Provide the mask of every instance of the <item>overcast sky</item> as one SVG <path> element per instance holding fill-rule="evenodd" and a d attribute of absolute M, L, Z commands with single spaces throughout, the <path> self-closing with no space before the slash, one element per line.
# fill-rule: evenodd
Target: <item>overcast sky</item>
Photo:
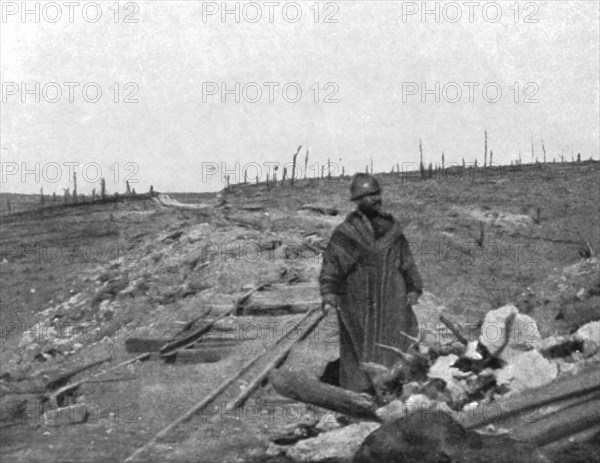
<path fill-rule="evenodd" d="M 433 11 L 438 4 L 439 15 L 421 16 L 422 2 L 322 2 L 315 7 L 315 2 L 237 3 L 240 15 L 221 16 L 222 2 L 174 1 L 121 2 L 117 18 L 113 0 L 95 5 L 82 1 L 71 9 L 63 2 L 27 2 L 33 12 L 23 17 L 20 2 L 3 2 L 0 38 L 2 97 L 1 120 L 2 192 L 60 192 L 69 186 L 69 163 L 77 163 L 78 191 L 87 194 L 99 186 L 99 175 L 106 177 L 108 192 L 123 191 L 126 177 L 138 192 L 147 191 L 151 183 L 157 191 L 213 191 L 223 188 L 222 171 L 228 170 L 233 181 L 240 181 L 245 164 L 256 163 L 248 172 L 253 178 L 259 164 L 263 179 L 274 163 L 287 164 L 301 144 L 298 160 L 302 169 L 308 147 L 310 175 L 329 159 L 348 173 L 363 170 L 372 157 L 375 170 L 389 172 L 393 165 L 418 162 L 421 138 L 426 162 L 439 162 L 443 151 L 447 162 L 483 162 L 485 128 L 495 163 L 508 163 L 521 152 L 524 163 L 531 161 L 531 143 L 541 161 L 543 140 L 549 161 L 581 152 L 583 158 L 599 158 L 599 5 L 598 1 L 502 2 L 471 7 L 464 3 L 426 2 Z M 235 93 L 221 94 L 220 83 Z M 239 102 L 235 101 L 236 82 L 240 87 Z M 23 83 L 32 93 L 23 95 Z M 423 94 L 421 84 L 433 93 Z M 24 168 L 34 172 L 23 177 Z"/>

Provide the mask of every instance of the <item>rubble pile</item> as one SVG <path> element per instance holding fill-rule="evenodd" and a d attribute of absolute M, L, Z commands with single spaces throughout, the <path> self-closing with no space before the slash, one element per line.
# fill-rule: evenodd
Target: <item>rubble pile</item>
<path fill-rule="evenodd" d="M 550 384 L 558 378 L 573 375 L 592 364 L 600 363 L 600 321 L 593 321 L 582 326 L 570 335 L 557 335 L 542 339 L 534 318 L 522 313 L 511 303 L 487 313 L 481 324 L 478 338 L 470 340 L 457 331 L 457 324 L 446 322 L 456 334 L 457 341 L 443 345 L 439 343 L 411 348 L 408 353 L 397 352 L 401 360 L 391 369 L 375 364 L 362 364 L 362 368 L 369 374 L 375 387 L 376 416 L 383 425 L 365 440 L 354 461 L 366 462 L 379 461 L 393 455 L 397 458 L 402 454 L 402 461 L 439 461 L 441 450 L 453 462 L 452 455 L 467 451 L 473 454 L 472 461 L 480 461 L 482 450 L 491 448 L 504 449 L 500 461 L 511 461 L 511 454 L 518 461 L 532 461 L 534 446 L 517 444 L 506 436 L 509 430 L 489 424 L 485 431 L 493 437 L 503 436 L 504 443 L 483 438 L 476 431 L 463 429 L 464 420 L 473 410 L 496 404 L 511 397 L 519 397 L 523 392 Z M 319 443 L 328 439 L 321 436 L 307 439 L 291 447 L 271 445 L 270 454 L 275 455 L 283 453 L 293 459 L 301 453 L 300 461 L 319 461 L 330 453 L 324 452 Z M 463 434 L 461 451 L 441 435 L 452 431 L 453 426 L 455 431 Z M 448 423 L 439 433 L 430 431 L 439 424 L 440 417 Z M 412 456 L 405 455 L 411 440 L 418 448 Z M 424 444 L 424 436 L 434 440 L 439 437 L 441 443 Z M 430 416 L 438 417 L 428 425 L 422 420 Z M 416 436 L 419 426 L 425 429 L 422 435 Z M 549 461 L 536 454 L 537 461 Z M 417 420 L 409 427 L 406 420 Z M 405 439 L 404 446 L 398 443 Z"/>

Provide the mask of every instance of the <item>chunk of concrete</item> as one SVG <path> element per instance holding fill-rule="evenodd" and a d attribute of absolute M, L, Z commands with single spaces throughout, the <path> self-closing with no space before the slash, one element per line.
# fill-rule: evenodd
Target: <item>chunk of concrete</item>
<path fill-rule="evenodd" d="M 583 351 L 585 358 L 594 354 L 600 349 L 600 321 L 593 321 L 580 327 L 574 335 L 573 338 L 583 342 Z"/>
<path fill-rule="evenodd" d="M 518 309 L 511 303 L 500 308 L 488 312 L 485 317 L 481 330 L 480 342 L 488 349 L 490 353 L 507 362 L 510 362 L 512 358 L 520 355 L 524 350 L 528 350 L 537 346 L 541 342 L 541 337 L 537 324 L 534 319 L 526 315 L 519 313 Z"/>
<path fill-rule="evenodd" d="M 289 447 L 271 444 L 266 454 L 271 456 L 284 455 L 293 460 L 299 462 L 320 462 L 330 460 L 351 462 L 356 452 L 365 438 L 374 431 L 380 427 L 380 423 L 368 422 L 358 422 L 342 428 L 320 434 L 316 437 L 302 440 Z"/>
<path fill-rule="evenodd" d="M 428 375 L 430 379 L 437 378 L 444 380 L 446 384 L 446 388 L 449 392 L 454 402 L 462 401 L 466 397 L 467 388 L 463 381 L 457 380 L 464 375 L 462 371 L 457 368 L 452 366 L 458 359 L 458 356 L 451 354 L 446 356 L 440 356 L 429 370 Z"/>
<path fill-rule="evenodd" d="M 467 344 L 466 350 L 463 356 L 466 358 L 473 360 L 478 361 L 483 359 L 483 356 L 478 352 L 478 348 L 479 342 L 477 341 L 472 341 Z"/>
<path fill-rule="evenodd" d="M 511 390 L 503 396 L 513 395 L 520 392 L 547 384 L 554 380 L 557 377 L 558 369 L 556 365 L 543 357 L 541 353 L 536 350 L 526 352 L 522 352 L 519 356 L 512 358 L 510 363 L 496 372 L 497 385 L 506 385 Z"/>

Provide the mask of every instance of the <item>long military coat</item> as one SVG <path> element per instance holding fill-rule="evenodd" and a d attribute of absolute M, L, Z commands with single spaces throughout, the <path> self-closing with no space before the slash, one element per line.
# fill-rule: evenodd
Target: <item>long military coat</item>
<path fill-rule="evenodd" d="M 413 291 L 422 294 L 422 281 L 401 228 L 397 221 L 390 214 L 382 214 L 376 222 L 372 222 L 358 210 L 347 216 L 344 222 L 335 229 L 325 252 L 319 281 L 323 300 L 339 307 L 338 316 L 340 331 L 340 386 L 358 392 L 371 390 L 371 383 L 366 373 L 359 369 L 359 362 L 374 362 L 390 367 L 398 360 L 396 355 L 378 347 L 378 343 L 406 350 L 412 341 L 401 335 L 401 331 L 417 337 L 418 333 L 417 319 L 407 300 L 407 293 Z"/>

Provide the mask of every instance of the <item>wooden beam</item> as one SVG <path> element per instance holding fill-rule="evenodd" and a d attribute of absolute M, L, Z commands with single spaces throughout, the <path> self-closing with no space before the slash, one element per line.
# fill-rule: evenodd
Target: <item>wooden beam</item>
<path fill-rule="evenodd" d="M 124 463 L 129 463 L 133 461 L 140 455 L 156 443 L 160 439 L 164 438 L 174 429 L 182 423 L 186 422 L 209 404 L 213 402 L 215 398 L 224 391 L 235 381 L 240 377 L 265 355 L 265 352 L 260 352 L 235 371 L 230 377 L 223 382 L 206 397 L 200 402 L 195 405 L 169 424 L 155 435 L 151 440 L 144 445 L 138 448 L 124 460 Z M 292 329 L 276 339 L 271 347 L 271 349 L 287 338 L 289 333 L 295 329 L 309 317 L 312 313 L 308 313 L 295 323 Z"/>
<path fill-rule="evenodd" d="M 183 349 L 179 351 L 174 355 L 167 358 L 168 363 L 186 364 L 197 363 L 214 363 L 219 361 L 228 356 L 231 352 L 231 348 L 224 348 L 220 347 L 218 348 L 186 349 Z"/>
<path fill-rule="evenodd" d="M 596 399 L 563 410 L 559 413 L 552 414 L 534 423 L 526 425 L 516 429 L 511 432 L 511 437 L 523 441 L 528 441 L 538 445 L 542 445 L 557 441 L 572 434 L 580 432 L 600 424 L 600 399 Z"/>
<path fill-rule="evenodd" d="M 272 316 L 307 313 L 311 308 L 320 307 L 320 303 L 253 303 L 243 308 L 243 315 L 262 316 Z"/>
<path fill-rule="evenodd" d="M 285 358 L 297 342 L 299 342 L 312 332 L 312 331 L 327 314 L 322 313 L 311 322 L 307 328 L 303 331 L 301 336 L 292 342 L 288 343 L 284 349 L 272 359 L 265 366 L 258 375 L 253 378 L 252 380 L 240 394 L 226 405 L 226 409 L 230 410 L 235 408 L 242 404 L 247 397 L 265 380 L 272 370 L 278 366 Z M 310 311 L 308 315 L 309 315 L 321 309 L 317 308 Z"/>
<path fill-rule="evenodd" d="M 580 374 L 559 379 L 541 387 L 530 389 L 518 395 L 506 398 L 500 398 L 492 405 L 500 411 L 496 413 L 490 413 L 490 404 L 481 404 L 466 416 L 461 419 L 461 424 L 467 428 L 475 428 L 514 416 L 529 410 L 535 409 L 551 403 L 583 395 L 600 390 L 600 376 L 596 368 L 590 368 Z"/>
<path fill-rule="evenodd" d="M 69 380 L 76 375 L 108 361 L 112 359 L 112 356 L 102 359 L 82 366 L 75 369 L 59 376 L 54 379 L 50 380 L 46 385 L 46 390 L 52 390 L 63 386 L 68 383 Z"/>
<path fill-rule="evenodd" d="M 283 368 L 272 373 L 269 380 L 277 392 L 283 396 L 355 417 L 380 421 L 375 412 L 377 406 L 373 398 L 334 386 L 323 383 L 316 378 L 287 369 Z"/>
<path fill-rule="evenodd" d="M 211 330 L 212 326 L 220 320 L 231 314 L 234 310 L 232 309 L 213 320 L 190 334 L 179 339 L 171 342 L 164 346 L 160 351 L 160 356 L 164 358 L 174 355 L 181 350 L 189 347 L 197 343 L 204 334 Z"/>

